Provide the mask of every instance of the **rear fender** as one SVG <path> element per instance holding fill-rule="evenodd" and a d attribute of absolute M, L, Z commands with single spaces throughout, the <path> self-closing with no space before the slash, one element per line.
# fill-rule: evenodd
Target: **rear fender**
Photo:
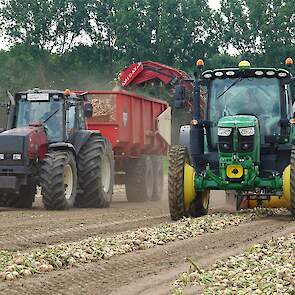
<path fill-rule="evenodd" d="M 62 142 L 59 142 L 55 143 L 49 144 L 48 149 L 50 151 L 71 151 L 76 157 L 76 152 L 75 147 L 70 143 Z"/>
<path fill-rule="evenodd" d="M 77 131 L 74 136 L 73 139 L 72 143 L 75 149 L 77 155 L 80 151 L 83 146 L 88 140 L 91 136 L 101 136 L 101 133 L 96 131 L 97 132 L 95 132 L 88 130 L 79 130 L 81 131 Z"/>

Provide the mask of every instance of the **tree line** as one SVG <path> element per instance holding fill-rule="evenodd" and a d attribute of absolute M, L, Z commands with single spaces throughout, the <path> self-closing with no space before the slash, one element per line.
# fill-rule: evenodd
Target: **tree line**
<path fill-rule="evenodd" d="M 195 60 L 200 57 L 205 57 L 207 68 L 233 66 L 242 58 L 247 58 L 256 66 L 281 66 L 286 56 L 295 56 L 295 6 L 292 0 L 221 0 L 220 10 L 211 10 L 207 0 L 49 0 L 1 0 L 0 18 L 1 32 L 9 41 L 10 49 L 0 51 L 0 92 L 8 88 L 14 91 L 35 86 L 54 88 L 72 87 L 77 88 L 96 87 L 114 78 L 123 67 L 133 62 L 143 60 L 154 60 L 192 72 Z M 230 48 L 234 48 L 236 57 L 228 54 Z"/>

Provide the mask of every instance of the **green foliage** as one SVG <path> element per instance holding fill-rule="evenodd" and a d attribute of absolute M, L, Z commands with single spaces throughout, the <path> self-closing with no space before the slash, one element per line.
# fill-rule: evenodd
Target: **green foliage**
<path fill-rule="evenodd" d="M 284 1 L 272 0 L 267 1 L 261 0 L 221 0 L 221 9 L 219 12 L 220 17 L 223 21 L 221 28 L 222 36 L 222 42 L 223 46 L 231 44 L 238 50 L 240 54 L 247 58 L 252 59 L 254 63 L 260 66 L 281 66 L 284 59 L 288 56 L 294 56 L 295 52 L 294 45 L 295 41 L 294 37 L 295 29 L 295 8 L 293 0 L 282 0 Z"/>
<path fill-rule="evenodd" d="M 38 86 L 44 88 L 94 88 L 113 80 L 123 67 L 133 62 L 143 60 L 152 60 L 193 72 L 195 59 L 205 57 L 207 68 L 219 68 L 236 65 L 241 58 L 248 58 L 254 66 L 281 66 L 286 56 L 295 56 L 294 37 L 295 7 L 292 0 L 221 0 L 221 9 L 217 11 L 209 10 L 208 1 L 200 0 L 106 0 L 102 1 L 94 0 L 0 0 L 0 21 L 2 33 L 10 40 L 11 47 L 9 51 L 0 51 L 0 93 L 9 88 L 14 91 Z M 234 47 L 240 56 L 235 57 L 228 55 L 228 47 Z"/>
<path fill-rule="evenodd" d="M 72 48 L 75 44 L 75 40 L 80 34 L 83 28 L 88 21 L 87 12 L 87 1 L 75 0 L 40 0 L 36 1 L 28 0 L 12 0 L 8 1 L 2 0 L 1 19 L 0 23 L 11 41 L 17 43 L 23 43 L 45 49 L 51 52 L 55 51 L 59 53 L 63 53 Z"/>

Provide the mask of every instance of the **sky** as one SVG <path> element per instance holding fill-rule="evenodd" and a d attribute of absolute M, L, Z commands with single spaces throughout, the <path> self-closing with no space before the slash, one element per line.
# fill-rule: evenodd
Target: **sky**
<path fill-rule="evenodd" d="M 208 0 L 209 4 L 209 5 L 212 9 L 216 9 L 220 8 L 220 0 Z M 5 41 L 4 36 L 0 36 L 0 49 L 7 49 L 8 47 L 8 43 Z"/>
<path fill-rule="evenodd" d="M 220 8 L 220 0 L 209 0 L 208 3 L 209 1 L 209 5 L 212 9 L 216 9 Z"/>

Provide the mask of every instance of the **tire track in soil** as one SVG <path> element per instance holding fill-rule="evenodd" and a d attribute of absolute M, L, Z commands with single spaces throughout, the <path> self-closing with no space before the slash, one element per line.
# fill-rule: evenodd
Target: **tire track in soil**
<path fill-rule="evenodd" d="M 249 245 L 287 234 L 295 231 L 295 223 L 289 216 L 266 218 L 237 226 L 213 233 L 204 234 L 196 238 L 175 242 L 156 248 L 130 253 L 112 258 L 106 261 L 101 261 L 62 271 L 57 271 L 42 275 L 37 275 L 33 277 L 12 282 L 0 282 L 0 294 L 71 294 L 126 294 L 130 295 L 165 294 L 169 294 L 169 286 L 180 272 L 188 270 L 188 263 L 184 263 L 184 257 L 190 257 L 202 267 L 207 267 L 219 259 L 242 252 Z M 196 294 L 196 288 L 192 294 Z"/>
<path fill-rule="evenodd" d="M 168 221 L 168 215 L 162 215 L 160 216 L 147 217 L 138 219 L 124 220 L 116 222 L 107 223 L 101 224 L 93 224 L 80 226 L 72 228 L 63 229 L 59 229 L 48 231 L 32 234 L 30 233 L 22 235 L 18 233 L 17 235 L 13 234 L 0 241 L 0 249 L 11 250 L 23 250 L 43 246 L 55 244 L 59 242 L 66 242 L 78 240 L 91 236 L 96 235 L 102 236 L 106 235 L 125 231 L 135 229 L 139 227 L 147 227 L 164 222 Z"/>
<path fill-rule="evenodd" d="M 96 209 L 90 208 L 80 209 L 74 208 L 70 210 L 60 211 L 48 211 L 44 210 L 41 198 L 37 196 L 33 208 L 28 210 L 8 208 L 0 208 L 0 250 L 10 250 L 15 251 L 22 250 L 64 242 L 76 241 L 93 236 L 98 235 L 102 236 L 140 227 L 149 227 L 164 222 L 169 221 L 168 212 L 168 205 L 166 200 L 158 202 L 132 203 L 126 201 L 125 190 L 123 186 L 116 186 L 111 208 Z"/>
<path fill-rule="evenodd" d="M 165 199 L 159 202 L 130 203 L 126 201 L 125 190 L 118 186 L 116 190 L 111 208 L 101 209 L 74 209 L 63 211 L 45 211 L 42 204 L 41 198 L 37 197 L 32 210 L 23 210 L 8 208 L 0 208 L 0 250 L 4 250 L 19 251 L 64 242 L 75 241 L 97 235 L 103 236 L 127 230 L 135 229 L 139 227 L 149 227 L 164 222 L 171 221 L 169 216 L 168 203 Z M 222 193 L 215 191 L 210 213 L 221 212 L 229 212 L 233 210 L 224 207 L 224 202 Z"/>

